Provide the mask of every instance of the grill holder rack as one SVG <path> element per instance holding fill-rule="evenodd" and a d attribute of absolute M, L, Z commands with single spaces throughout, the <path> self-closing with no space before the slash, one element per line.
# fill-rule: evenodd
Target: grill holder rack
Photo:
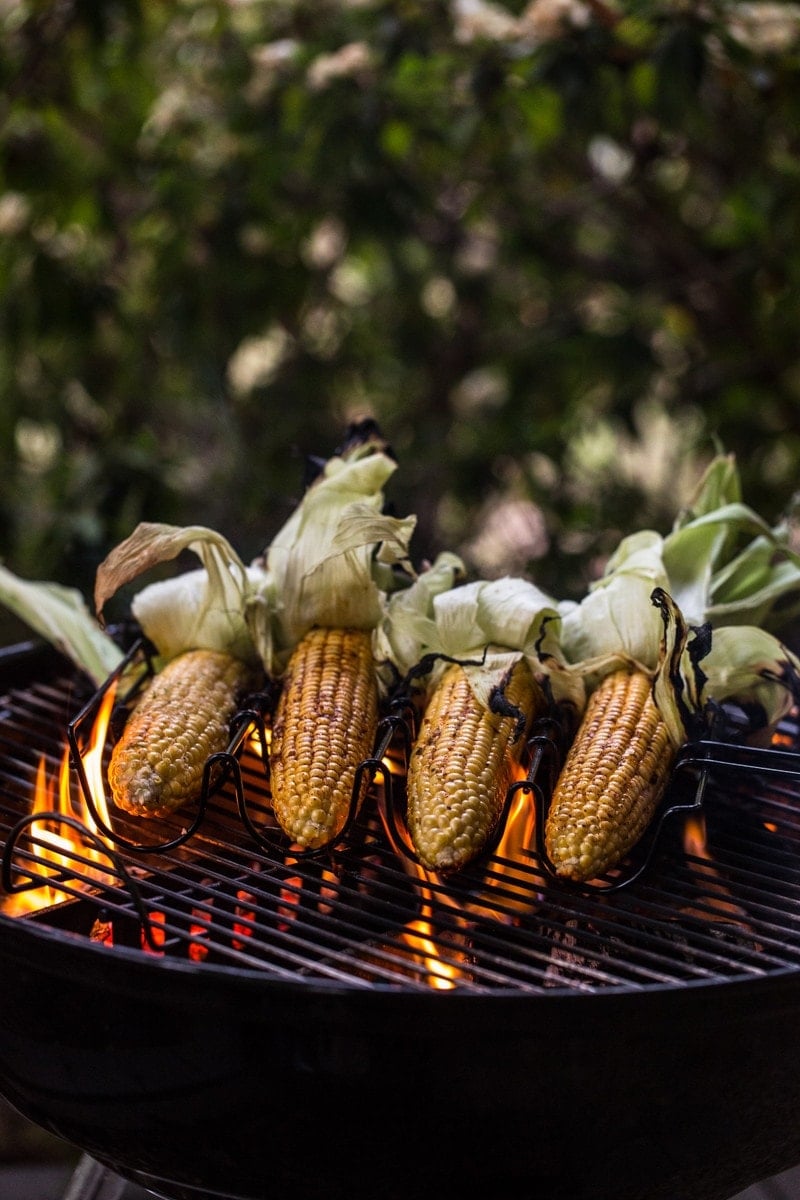
<path fill-rule="evenodd" d="M 673 828 L 655 856 L 668 816 L 654 830 L 644 866 L 627 862 L 614 877 L 585 887 L 553 879 L 536 847 L 533 822 L 541 822 L 560 760 L 559 724 L 541 724 L 532 735 L 527 775 L 514 790 L 530 797 L 530 809 L 516 807 L 526 833 L 512 853 L 502 846 L 447 878 L 410 868 L 403 838 L 402 770 L 396 761 L 348 836 L 318 852 L 300 855 L 277 835 L 254 843 L 240 815 L 239 784 L 253 810 L 271 823 L 268 775 L 254 740 L 215 770 L 213 782 L 229 781 L 206 807 L 207 822 L 191 845 L 181 844 L 176 853 L 126 858 L 125 846 L 115 848 L 135 886 L 110 865 L 108 875 L 84 869 L 90 849 L 72 850 L 75 872 L 33 852 L 48 843 L 61 814 L 39 813 L 46 826 L 20 820 L 35 772 L 34 746 L 42 715 L 53 714 L 41 745 L 53 767 L 62 759 L 73 677 L 8 696 L 9 750 L 24 749 L 17 779 L 10 775 L 9 828 L 20 825 L 3 848 L 0 883 L 50 886 L 73 904 L 45 900 L 32 911 L 33 923 L 69 930 L 95 940 L 91 913 L 108 913 L 115 944 L 192 957 L 196 948 L 220 960 L 286 974 L 285 961 L 301 962 L 300 975 L 413 981 L 416 988 L 428 968 L 416 962 L 406 970 L 400 930 L 430 920 L 437 951 L 459 971 L 458 987 L 476 988 L 532 976 L 534 989 L 556 986 L 607 986 L 617 974 L 650 977 L 644 945 L 653 934 L 655 961 L 678 973 L 738 970 L 752 922 L 758 953 L 756 971 L 796 953 L 792 917 L 800 901 L 800 800 L 797 714 L 787 716 L 768 750 L 721 743 L 696 743 L 684 750 L 663 813 L 705 808 L 709 849 L 692 849 Z M 397 709 L 381 735 L 407 756 L 414 712 Z M 236 944 L 240 889 L 252 948 L 242 957 Z M 640 880 L 642 885 L 612 905 L 605 896 Z M 16 705 L 30 713 L 31 726 L 16 725 Z M 719 938 L 729 939 L 733 953 L 720 962 Z M 634 960 L 613 950 L 618 934 Z M 205 912 L 216 933 L 205 943 Z M 788 907 L 786 919 L 775 905 L 776 896 Z M 139 888 L 144 899 L 144 921 L 136 898 Z M 252 898 L 255 908 L 251 922 L 245 911 Z"/>
<path fill-rule="evenodd" d="M 266 723 L 274 708 L 277 692 L 274 687 L 249 695 L 232 720 L 228 747 L 210 756 L 205 763 L 201 792 L 191 819 L 175 837 L 151 842 L 133 840 L 110 826 L 97 807 L 84 763 L 88 740 L 84 731 L 94 723 L 102 700 L 111 687 L 128 683 L 125 693 L 115 699 L 109 729 L 120 732 L 128 708 L 154 672 L 155 649 L 143 635 L 136 639 L 119 664 L 66 726 L 71 766 L 76 770 L 87 809 L 102 837 L 83 824 L 82 835 L 89 843 L 107 841 L 106 851 L 137 908 L 141 905 L 136 887 L 113 848 L 135 854 L 167 853 L 184 845 L 201 829 L 210 798 L 231 780 L 240 821 L 258 848 L 300 859 L 324 858 L 349 835 L 363 798 L 379 777 L 383 785 L 376 796 L 383 829 L 393 851 L 435 879 L 439 877 L 421 864 L 411 842 L 393 771 L 387 765 L 387 754 L 399 749 L 406 769 L 415 734 L 416 714 L 411 691 L 398 692 L 379 724 L 372 755 L 358 764 L 348 817 L 335 841 L 320 848 L 295 847 L 277 826 L 257 823 L 250 814 L 240 763 L 243 746 L 252 733 L 258 740 L 265 785 L 269 785 L 269 755 Z M 567 732 L 563 721 L 556 714 L 537 719 L 525 748 L 526 775 L 509 786 L 500 820 L 481 858 L 489 858 L 500 843 L 514 799 L 520 794 L 528 796 L 534 811 L 534 851 L 547 877 L 558 887 L 584 894 L 619 891 L 636 883 L 649 869 L 667 822 L 701 811 L 710 771 L 737 770 L 800 779 L 800 753 L 793 749 L 756 746 L 708 738 L 687 744 L 678 755 L 669 787 L 646 834 L 621 866 L 600 879 L 578 884 L 558 875 L 545 850 L 544 831 L 549 804 L 566 748 Z M 13 888 L 11 860 L 32 819 L 24 817 L 6 843 L 0 867 L 7 892 Z M 53 812 L 39 815 L 54 822 L 60 819 L 82 824 Z M 683 781 L 691 775 L 694 787 L 687 800 Z"/>

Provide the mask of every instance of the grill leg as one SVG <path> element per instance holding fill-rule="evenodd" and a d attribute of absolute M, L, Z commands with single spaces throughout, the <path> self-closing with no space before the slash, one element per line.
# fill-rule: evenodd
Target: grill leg
<path fill-rule="evenodd" d="M 110 1170 L 97 1162 L 88 1155 L 83 1153 L 74 1171 L 62 1200 L 120 1200 L 127 1184 Z"/>

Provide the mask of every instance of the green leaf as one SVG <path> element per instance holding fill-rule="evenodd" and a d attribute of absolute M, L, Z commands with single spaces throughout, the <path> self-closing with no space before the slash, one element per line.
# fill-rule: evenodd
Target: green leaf
<path fill-rule="evenodd" d="M 122 660 L 123 654 L 113 639 L 102 628 L 90 612 L 85 600 L 80 591 L 52 582 L 23 580 L 5 567 L 0 565 L 0 602 L 88 674 L 97 685 L 101 684 Z"/>

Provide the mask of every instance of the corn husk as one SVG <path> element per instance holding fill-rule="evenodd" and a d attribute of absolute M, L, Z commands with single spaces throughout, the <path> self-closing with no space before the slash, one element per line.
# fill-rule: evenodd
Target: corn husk
<path fill-rule="evenodd" d="M 709 623 L 699 626 L 688 624 L 675 600 L 661 589 L 655 589 L 652 600 L 662 619 L 663 635 L 659 666 L 654 677 L 654 698 L 676 747 L 696 738 L 724 735 L 724 709 L 734 707 L 750 719 L 744 734 L 769 733 L 800 701 L 800 659 L 773 634 L 758 627 L 743 625 L 714 627 Z"/>
<path fill-rule="evenodd" d="M 789 518 L 772 527 L 741 501 L 740 481 L 733 456 L 721 454 L 712 461 L 701 480 L 690 505 L 678 515 L 667 537 L 648 529 L 622 539 L 600 579 L 592 585 L 580 603 L 561 603 L 562 647 L 569 662 L 584 676 L 590 690 L 604 674 L 626 663 L 654 674 L 662 667 L 663 619 L 650 599 L 656 588 L 666 593 L 688 628 L 712 624 L 715 630 L 732 625 L 748 629 L 776 627 L 800 609 L 800 557 L 790 545 L 791 524 Z M 726 637 L 716 647 L 733 644 Z M 719 663 L 719 647 L 713 661 Z"/>
<path fill-rule="evenodd" d="M 202 568 L 147 585 L 134 594 L 130 608 L 164 661 L 189 648 L 222 649 L 246 661 L 259 661 L 271 677 L 280 675 L 296 642 L 314 625 L 373 628 L 380 618 L 388 591 L 409 582 L 408 547 L 416 522 L 413 516 L 401 519 L 385 515 L 383 486 L 397 466 L 378 434 L 369 429 L 324 463 L 291 515 L 261 556 L 247 566 L 225 536 L 205 527 L 142 523 L 99 565 L 94 601 L 98 617 L 113 594 L 145 573 L 189 550 L 201 559 Z M 400 563 L 407 567 L 403 575 L 394 570 Z"/>
<path fill-rule="evenodd" d="M 160 564 L 173 560 L 186 551 L 192 551 L 201 561 L 203 567 L 144 586 L 131 600 L 132 613 L 164 662 L 191 648 L 223 651 L 255 664 L 260 656 L 245 617 L 247 599 L 266 584 L 266 573 L 261 565 L 247 567 L 227 539 L 215 531 L 202 526 L 181 527 L 159 523 L 140 523 L 128 537 L 114 548 L 98 568 L 95 584 L 95 609 L 101 619 L 108 600 L 122 587 Z"/>
<path fill-rule="evenodd" d="M 562 648 L 590 691 L 606 673 L 624 664 L 646 671 L 653 677 L 653 695 L 676 746 L 720 728 L 721 710 L 734 705 L 750 716 L 753 729 L 770 730 L 797 700 L 797 660 L 772 630 L 800 610 L 800 558 L 791 545 L 791 513 L 773 528 L 743 502 L 735 458 L 721 453 L 710 463 L 689 505 L 677 517 L 666 538 L 649 529 L 623 539 L 598 580 L 579 604 L 562 604 Z"/>
<path fill-rule="evenodd" d="M 4 566 L 0 566 L 0 601 L 33 631 L 52 644 L 98 685 L 118 666 L 123 656 L 122 650 L 91 613 L 85 598 L 78 590 L 54 582 L 23 580 Z"/>
<path fill-rule="evenodd" d="M 292 515 L 267 548 L 263 557 L 268 583 L 248 605 L 248 622 L 269 674 L 280 674 L 295 646 L 312 626 L 374 629 L 382 617 L 388 594 L 411 583 L 414 573 L 410 563 L 409 544 L 416 525 L 415 516 L 399 518 L 384 514 L 384 487 L 397 465 L 378 436 L 351 442 L 342 453 L 329 458 Z"/>
<path fill-rule="evenodd" d="M 741 501 L 741 487 L 733 455 L 719 455 L 711 462 L 697 489 L 693 502 L 678 516 L 670 534 L 664 539 L 662 556 L 670 594 L 690 622 L 699 623 L 710 619 L 716 625 L 743 624 L 776 630 L 800 611 L 800 556 L 791 546 L 791 532 L 799 497 L 794 497 L 783 519 L 773 527 Z"/>
<path fill-rule="evenodd" d="M 625 664 L 654 672 L 659 662 L 662 632 L 661 621 L 650 600 L 655 587 L 667 588 L 669 582 L 663 559 L 663 540 L 656 532 L 645 530 L 624 538 L 608 562 L 603 576 L 592 585 L 580 603 L 568 601 L 558 604 L 561 621 L 561 644 L 566 658 L 586 676 L 590 686 L 604 674 Z"/>
<path fill-rule="evenodd" d="M 451 661 L 462 662 L 474 693 L 482 705 L 488 708 L 490 698 L 519 660 L 525 657 L 533 674 L 555 702 L 580 712 L 586 696 L 582 679 L 566 667 L 559 642 L 561 620 L 556 602 L 528 580 L 508 576 L 495 580 L 460 583 L 452 568 L 452 560 L 447 556 L 433 565 L 445 587 L 435 587 L 436 577 L 425 587 L 414 585 L 407 591 L 389 599 L 386 615 L 376 631 L 376 657 L 392 661 L 395 674 L 400 677 L 414 676 L 431 690 Z"/>
<path fill-rule="evenodd" d="M 373 647 L 381 690 L 385 696 L 390 694 L 419 662 L 422 657 L 436 641 L 436 626 L 433 611 L 435 597 L 463 583 L 466 577 L 466 570 L 462 559 L 452 552 L 442 551 L 434 562 L 416 576 L 407 588 L 397 591 L 390 596 L 381 619 L 375 629 Z"/>

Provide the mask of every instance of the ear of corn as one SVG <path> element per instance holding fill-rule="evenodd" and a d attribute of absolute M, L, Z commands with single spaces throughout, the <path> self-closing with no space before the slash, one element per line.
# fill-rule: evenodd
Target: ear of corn
<path fill-rule="evenodd" d="M 558 875 L 581 883 L 592 879 L 617 866 L 645 832 L 668 782 L 676 751 L 651 694 L 652 680 L 644 671 L 617 670 L 606 675 L 591 695 L 555 787 L 545 827 L 545 849 Z"/>
<path fill-rule="evenodd" d="M 350 813 L 357 767 L 372 754 L 378 721 L 377 679 L 372 652 L 372 638 L 370 630 L 317 627 L 305 635 L 295 647 L 288 663 L 273 724 L 270 763 L 273 810 L 282 829 L 295 844 L 311 850 L 325 845 L 339 835 Z"/>
<path fill-rule="evenodd" d="M 112 751 L 107 774 L 113 801 L 127 812 L 142 816 L 161 816 L 200 796 L 206 759 L 212 754 L 225 749 L 229 740 L 229 724 L 240 696 L 253 681 L 251 668 L 225 652 L 197 649 L 184 652 L 168 662 L 154 677 L 128 719 L 122 734 Z"/>
<path fill-rule="evenodd" d="M 430 869 L 445 872 L 460 869 L 479 854 L 495 830 L 525 742 L 516 717 L 489 710 L 476 699 L 464 667 L 454 663 L 445 672 L 434 689 L 426 707 L 410 759 L 407 780 L 407 819 L 410 837 L 421 862 Z M 525 660 L 518 660 L 503 690 L 506 701 L 524 714 L 524 727 L 528 728 L 533 716 L 544 711 L 546 701 Z"/>

